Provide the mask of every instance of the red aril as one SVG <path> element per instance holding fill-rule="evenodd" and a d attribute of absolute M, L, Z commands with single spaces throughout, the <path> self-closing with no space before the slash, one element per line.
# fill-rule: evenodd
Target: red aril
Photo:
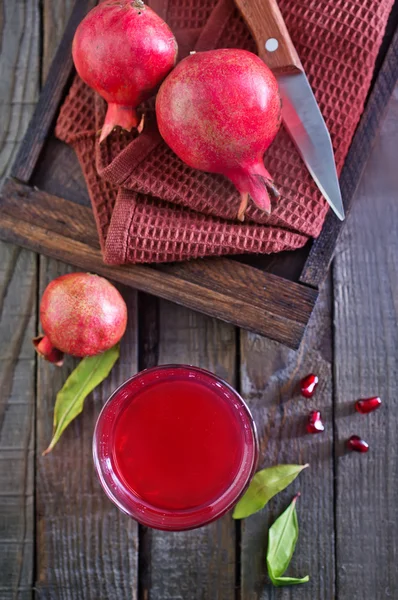
<path fill-rule="evenodd" d="M 40 305 L 40 319 L 44 334 L 33 340 L 36 349 L 47 361 L 61 365 L 64 353 L 79 357 L 92 356 L 105 351 L 114 346 L 121 338 L 125 332 L 127 321 L 127 307 L 118 290 L 109 282 L 105 279 L 96 275 L 85 273 L 71 273 L 57 278 L 48 285 L 43 294 Z"/>
<path fill-rule="evenodd" d="M 364 453 L 368 452 L 369 448 L 369 446 L 367 442 L 356 435 L 352 435 L 347 441 L 347 445 L 348 449 L 354 451 L 362 453 Z"/>
<path fill-rule="evenodd" d="M 243 221 L 249 196 L 261 210 L 270 213 L 271 209 L 269 194 L 278 195 L 271 176 L 264 166 L 263 155 L 275 137 L 281 122 L 281 105 L 276 78 L 259 57 L 245 50 L 233 49 L 220 49 L 194 53 L 180 62 L 161 85 L 156 101 L 156 113 L 160 132 L 167 144 L 189 166 L 204 171 L 223 174 L 231 180 L 241 194 L 241 203 L 237 217 Z"/>
<path fill-rule="evenodd" d="M 108 108 L 100 139 L 101 142 L 108 136 L 114 127 L 119 126 L 129 131 L 140 123 L 135 109 L 140 103 L 150 97 L 175 64 L 177 55 L 177 44 L 172 32 L 163 20 L 140 0 L 110 0 L 100 4 L 89 12 L 77 28 L 72 49 L 74 63 L 80 77 L 106 100 Z"/>
<path fill-rule="evenodd" d="M 319 381 L 318 377 L 314 374 L 309 374 L 300 381 L 300 390 L 302 395 L 307 398 L 311 398 L 314 394 Z"/>
<path fill-rule="evenodd" d="M 367 414 L 374 411 L 380 407 L 382 403 L 381 399 L 378 397 L 372 397 L 370 398 L 357 400 L 355 404 L 356 411 L 362 414 Z"/>
<path fill-rule="evenodd" d="M 313 434 L 320 433 L 324 431 L 324 426 L 321 418 L 321 414 L 320 411 L 311 411 L 308 418 L 307 427 L 307 432 Z"/>

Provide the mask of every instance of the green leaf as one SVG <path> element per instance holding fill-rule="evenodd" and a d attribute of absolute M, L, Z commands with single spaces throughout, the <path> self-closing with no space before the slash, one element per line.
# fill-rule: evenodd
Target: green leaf
<path fill-rule="evenodd" d="M 291 503 L 285 511 L 278 517 L 269 530 L 268 536 L 267 565 L 268 573 L 272 583 L 276 586 L 293 585 L 309 582 L 309 576 L 301 578 L 283 577 L 284 574 L 289 565 L 295 549 L 299 531 L 296 508 L 296 502 L 299 496 L 299 494 L 293 498 Z"/>
<path fill-rule="evenodd" d="M 301 471 L 310 465 L 306 464 L 304 465 L 279 465 L 261 470 L 255 474 L 246 492 L 234 509 L 233 516 L 234 519 L 243 519 L 255 513 L 263 508 L 268 503 L 271 498 L 284 489 L 296 478 Z"/>
<path fill-rule="evenodd" d="M 302 578 L 286 577 L 281 577 L 274 579 L 270 578 L 274 586 L 279 587 L 287 586 L 292 585 L 297 585 L 305 583 L 307 583 L 310 579 L 308 575 Z"/>
<path fill-rule="evenodd" d="M 112 348 L 101 354 L 82 359 L 74 371 L 70 374 L 63 387 L 57 395 L 54 411 L 53 430 L 53 437 L 48 447 L 43 453 L 44 456 L 51 451 L 59 440 L 62 433 L 71 422 L 75 418 L 82 412 L 85 398 L 108 376 L 112 368 L 119 357 L 119 343 Z"/>

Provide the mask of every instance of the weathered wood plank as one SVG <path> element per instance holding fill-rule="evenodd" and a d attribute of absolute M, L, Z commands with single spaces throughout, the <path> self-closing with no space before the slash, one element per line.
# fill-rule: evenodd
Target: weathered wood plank
<path fill-rule="evenodd" d="M 43 24 L 42 23 L 43 39 L 42 41 L 43 51 L 41 77 L 42 84 L 44 84 L 49 72 L 52 61 L 56 50 L 64 34 L 66 26 L 76 0 L 43 0 L 42 6 Z"/>
<path fill-rule="evenodd" d="M 282 463 L 310 463 L 310 469 L 304 471 L 294 483 L 270 502 L 267 508 L 242 522 L 241 543 L 241 600 L 286 599 L 290 598 L 306 600 L 313 598 L 319 600 L 331 600 L 334 596 L 334 533 L 333 488 L 332 353 L 330 299 L 330 292 L 328 284 L 322 290 L 299 351 L 295 352 L 264 338 L 241 331 L 241 391 L 254 415 L 260 438 L 260 467 L 270 466 Z M 298 489 L 302 494 L 297 506 L 300 530 L 299 540 L 289 573 L 299 576 L 310 575 L 310 582 L 304 585 L 277 589 L 268 583 L 266 564 L 267 530 L 269 526 L 288 504 Z M 301 397 L 297 388 L 299 379 L 310 372 L 318 373 L 320 382 L 316 395 L 310 400 Z M 326 429 L 322 435 L 308 435 L 305 430 L 306 418 L 310 410 L 321 409 Z"/>
<path fill-rule="evenodd" d="M 0 597 L 5 600 L 26 600 L 30 598 L 33 581 L 34 555 L 33 535 L 34 527 L 34 500 L 33 479 L 34 457 L 35 371 L 35 353 L 30 341 L 35 332 L 37 261 L 34 254 L 0 242 Z M 0 137 L 0 185 L 9 171 L 39 94 L 39 2 L 35 0 L 18 2 L 3 2 L 1 7 L 0 30 L 1 45 L 0 72 L 0 98 L 1 114 Z"/>
<path fill-rule="evenodd" d="M 142 592 L 142 597 L 146 600 L 171 600 L 204 599 L 230 600 L 234 597 L 235 577 L 235 527 L 229 514 L 217 522 L 206 527 L 191 531 L 179 533 L 145 530 L 145 554 L 142 558 L 142 567 L 145 571 Z M 187 363 L 209 369 L 233 384 L 236 378 L 235 331 L 233 327 L 167 302 L 161 301 L 159 319 L 159 344 L 157 350 L 160 364 L 171 363 Z"/>
<path fill-rule="evenodd" d="M 33 513 L 34 500 L 33 479 L 34 451 L 35 375 L 35 355 L 31 342 L 35 332 L 36 284 L 37 267 L 35 255 L 10 245 L 0 244 L 0 452 L 0 598 L 22 598 L 32 585 L 34 560 L 33 537 L 34 524 Z"/>
<path fill-rule="evenodd" d="M 396 87 L 388 112 L 360 185 L 350 219 L 341 240 L 334 264 L 334 284 L 336 424 L 337 436 L 336 452 L 337 470 L 337 588 L 340 599 L 398 598 L 397 544 L 398 528 L 396 516 L 396 502 L 398 495 L 398 480 L 396 435 L 398 423 L 398 226 L 396 142 L 398 134 L 398 87 Z M 385 403 L 378 412 L 365 416 L 354 413 L 353 404 L 358 397 L 366 397 L 379 394 Z M 368 455 L 346 454 L 344 448 L 345 440 L 353 434 L 361 435 L 371 445 Z"/>
<path fill-rule="evenodd" d="M 40 78 L 39 67 L 40 29 L 39 0 L 22 0 L 17 2 L 6 1 L 2 3 L 2 18 L 0 22 L 1 30 L 0 91 L 1 121 L 0 128 L 0 181 L 9 172 L 19 146 L 27 127 L 35 105 L 38 99 Z"/>
<path fill-rule="evenodd" d="M 71 53 L 71 45 L 76 27 L 89 9 L 95 4 L 97 0 L 77 0 L 72 14 L 56 54 L 52 67 L 29 125 L 24 142 L 20 147 L 12 171 L 13 176 L 27 183 L 30 179 L 35 167 L 58 109 L 73 69 L 73 63 Z M 49 37 L 45 35 L 46 43 L 46 49 L 50 55 Z M 58 41 L 53 36 L 53 42 Z"/>
<path fill-rule="evenodd" d="M 44 459 L 38 455 L 37 496 L 38 522 L 37 588 L 39 598 L 102 599 L 115 597 L 133 599 L 137 597 L 137 574 L 138 550 L 137 527 L 135 523 L 117 511 L 106 498 L 95 478 L 91 455 L 91 442 L 94 423 L 102 404 L 112 390 L 137 370 L 137 319 L 136 292 L 127 288 L 120 288 L 129 308 L 129 319 L 128 330 L 123 340 L 121 359 L 106 382 L 87 399 L 84 413 L 66 434 L 52 455 Z M 75 362 L 70 358 L 65 368 L 58 370 L 47 364 L 40 363 L 38 374 L 38 445 L 41 452 L 51 436 L 53 400 Z M 44 44 L 43 77 L 47 72 L 67 19 L 72 2 L 45 0 L 43 7 Z M 65 264 L 40 256 L 41 292 L 50 279 L 74 269 Z M 76 471 L 75 460 L 79 456 L 79 467 Z"/>
<path fill-rule="evenodd" d="M 121 345 L 121 358 L 106 381 L 86 400 L 83 414 L 71 424 L 52 453 L 45 457 L 40 456 L 51 438 L 53 408 L 56 393 L 61 387 L 77 360 L 69 358 L 61 369 L 40 360 L 38 371 L 36 500 L 37 512 L 37 581 L 36 586 L 38 598 L 56 598 L 60 600 L 84 600 L 116 598 L 134 600 L 137 596 L 137 563 L 138 551 L 136 523 L 118 511 L 105 496 L 96 478 L 93 466 L 91 447 L 95 421 L 104 402 L 114 389 L 137 370 L 137 324 L 136 293 L 122 288 L 122 293 L 128 305 L 129 315 L 129 325 Z M 51 279 L 66 272 L 65 265 L 43 258 L 41 267 L 40 294 Z"/>

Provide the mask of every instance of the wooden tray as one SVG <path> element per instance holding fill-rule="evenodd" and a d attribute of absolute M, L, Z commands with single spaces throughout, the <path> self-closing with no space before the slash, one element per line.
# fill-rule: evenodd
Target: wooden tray
<path fill-rule="evenodd" d="M 77 0 L 39 101 L 9 178 L 5 183 L 0 200 L 0 238 L 134 287 L 264 335 L 297 349 L 318 296 L 318 287 L 326 276 L 342 226 L 335 216 L 329 212 L 320 237 L 310 242 L 301 250 L 260 257 L 206 259 L 163 265 L 108 266 L 103 263 L 85 182 L 73 150 L 55 138 L 53 128 L 61 104 L 67 92 L 74 71 L 71 55 L 71 44 L 76 27 L 88 10 L 95 4 L 95 0 Z M 398 75 L 398 35 L 393 36 L 397 14 L 394 9 L 376 67 L 376 78 L 363 115 L 351 146 L 341 178 L 341 185 L 346 213 L 349 214 L 351 201 L 370 151 L 371 145 Z"/>

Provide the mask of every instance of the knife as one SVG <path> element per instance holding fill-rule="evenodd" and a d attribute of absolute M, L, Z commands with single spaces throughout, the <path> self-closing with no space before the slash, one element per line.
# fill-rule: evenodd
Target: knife
<path fill-rule="evenodd" d="M 234 0 L 248 26 L 257 44 L 259 56 L 274 73 L 277 79 L 282 100 L 282 117 L 285 127 L 295 144 L 310 174 L 324 197 L 340 220 L 344 220 L 345 216 L 335 163 L 333 149 L 329 133 L 297 53 L 295 49 L 276 1 L 272 0 Z"/>

